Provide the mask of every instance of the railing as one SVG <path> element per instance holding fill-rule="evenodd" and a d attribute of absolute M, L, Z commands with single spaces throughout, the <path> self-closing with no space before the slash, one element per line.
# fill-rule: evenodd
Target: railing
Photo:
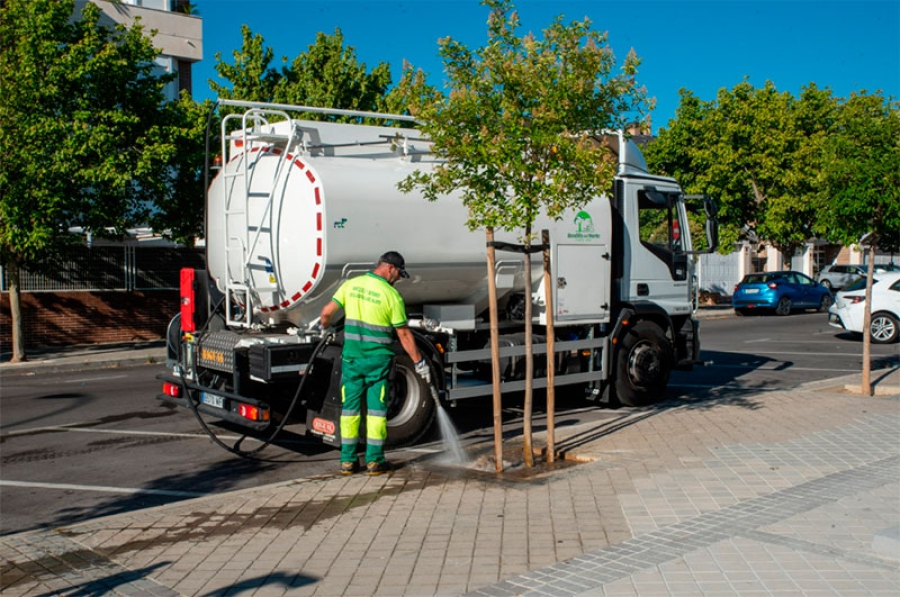
<path fill-rule="evenodd" d="M 183 267 L 205 268 L 204 250 L 197 249 L 162 247 L 111 246 L 90 247 L 72 247 L 63 259 L 49 272 L 20 271 L 20 292 L 137 291 L 152 290 L 179 289 L 180 271 Z M 6 270 L 0 266 L 0 291 L 9 292 L 9 283 Z"/>

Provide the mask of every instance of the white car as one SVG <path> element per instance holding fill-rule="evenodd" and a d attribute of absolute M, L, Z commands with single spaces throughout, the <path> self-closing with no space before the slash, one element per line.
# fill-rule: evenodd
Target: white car
<path fill-rule="evenodd" d="M 874 273 L 872 292 L 872 317 L 870 331 L 872 343 L 887 344 L 898 341 L 900 337 L 900 272 Z M 859 334 L 863 334 L 863 323 L 865 304 L 865 278 L 837 293 L 834 303 L 829 309 L 829 324 Z"/>

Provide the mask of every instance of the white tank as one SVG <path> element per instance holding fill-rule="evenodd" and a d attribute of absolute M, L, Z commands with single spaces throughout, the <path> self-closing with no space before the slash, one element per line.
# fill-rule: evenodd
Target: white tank
<path fill-rule="evenodd" d="M 228 285 L 248 285 L 256 316 L 268 321 L 290 321 L 299 326 L 314 319 L 342 280 L 372 269 L 379 255 L 391 249 L 404 255 L 410 278 L 396 284 L 408 305 L 468 303 L 483 306 L 487 299 L 485 235 L 483 230 L 469 231 L 466 225 L 467 211 L 458 196 L 448 196 L 431 203 L 415 191 L 405 195 L 396 185 L 415 170 L 434 167 L 428 145 L 415 130 L 294 120 L 260 128 L 254 132 L 232 138 L 228 160 L 209 188 L 207 219 L 208 269 L 223 293 Z M 498 279 L 506 290 L 523 288 L 522 254 L 498 252 Z M 540 283 L 542 262 L 539 253 L 533 257 L 535 286 Z M 516 234 L 498 232 L 497 240 L 520 242 Z M 534 231 L 554 225 L 538 221 Z M 631 157 L 642 157 L 635 147 Z"/>

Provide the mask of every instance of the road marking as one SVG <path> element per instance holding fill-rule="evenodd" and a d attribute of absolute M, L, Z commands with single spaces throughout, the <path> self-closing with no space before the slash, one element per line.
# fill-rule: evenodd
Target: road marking
<path fill-rule="evenodd" d="M 99 433 L 127 435 L 136 435 L 157 436 L 180 437 L 203 439 L 208 439 L 207 433 L 182 433 L 121 430 L 97 428 L 82 428 L 63 425 L 64 426 L 49 426 L 13 431 L 3 434 L 4 437 L 27 434 L 44 431 L 68 431 L 88 433 Z M 235 440 L 240 439 L 241 436 L 217 436 L 221 439 Z"/>
<path fill-rule="evenodd" d="M 765 392 L 781 392 L 792 388 L 771 388 L 747 387 L 732 385 L 717 385 L 695 384 L 670 384 L 667 386 L 671 388 L 696 389 L 734 390 L 736 391 L 762 393 Z"/>
<path fill-rule="evenodd" d="M 842 372 L 861 373 L 861 369 L 812 368 L 795 366 L 782 362 L 780 364 L 772 366 L 733 365 L 713 363 L 712 367 L 719 368 L 742 369 L 752 371 L 819 371 L 840 373 Z M 880 370 L 873 370 L 873 372 Z M 789 365 L 786 367 L 783 365 Z"/>
<path fill-rule="evenodd" d="M 747 344 L 761 343 L 778 344 L 835 344 L 835 340 L 828 340 L 824 341 L 816 340 L 813 341 L 809 340 L 787 340 L 765 339 L 759 340 L 749 340 L 742 343 Z"/>
<path fill-rule="evenodd" d="M 209 439 L 209 435 L 201 432 L 191 433 L 155 432 L 131 430 L 122 430 L 86 427 L 86 428 L 64 426 L 51 426 L 32 428 L 0 434 L 0 437 L 6 437 L 22 435 L 45 431 L 67 431 L 87 433 L 167 437 L 180 437 L 192 439 Z M 279 445 L 291 445 L 314 446 L 323 445 L 319 440 L 301 438 L 300 440 L 276 438 L 275 442 Z M 241 439 L 245 441 L 262 443 L 264 439 L 248 436 L 226 435 L 215 435 L 221 441 L 236 441 Z"/>
<path fill-rule="evenodd" d="M 795 355 L 819 357 L 835 357 L 839 356 L 844 357 L 861 357 L 862 353 L 823 353 L 801 352 L 777 351 L 765 351 L 764 353 L 750 352 L 742 352 L 726 351 L 730 354 L 750 355 L 757 356 L 780 355 Z M 703 346 L 703 352 L 716 352 L 716 350 Z M 877 356 L 886 356 L 884 355 L 874 355 Z"/>
<path fill-rule="evenodd" d="M 92 381 L 102 381 L 127 377 L 127 376 L 123 374 L 121 375 L 108 376 L 87 378 L 75 379 L 63 380 L 63 383 L 80 383 Z"/>
<path fill-rule="evenodd" d="M 184 491 L 116 487 L 50 483 L 28 482 L 20 481 L 0 480 L 0 486 L 65 490 L 94 491 L 107 493 L 157 495 L 171 497 L 183 497 L 190 498 L 207 496 L 207 493 L 188 492 Z"/>

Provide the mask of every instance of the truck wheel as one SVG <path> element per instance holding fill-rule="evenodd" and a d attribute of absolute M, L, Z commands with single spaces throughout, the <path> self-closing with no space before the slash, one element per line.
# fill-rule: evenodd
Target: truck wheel
<path fill-rule="evenodd" d="M 397 355 L 395 363 L 395 372 L 389 399 L 387 421 L 388 430 L 386 447 L 396 447 L 412 444 L 422 437 L 430 428 L 436 417 L 436 406 L 428 386 L 422 378 L 416 374 L 413 362 L 407 355 Z"/>
<path fill-rule="evenodd" d="M 661 398 L 666 386 L 672 367 L 672 360 L 670 343 L 658 326 L 649 322 L 639 322 L 625 334 L 616 354 L 615 365 L 615 390 L 619 403 L 628 406 L 639 406 L 648 404 Z"/>

